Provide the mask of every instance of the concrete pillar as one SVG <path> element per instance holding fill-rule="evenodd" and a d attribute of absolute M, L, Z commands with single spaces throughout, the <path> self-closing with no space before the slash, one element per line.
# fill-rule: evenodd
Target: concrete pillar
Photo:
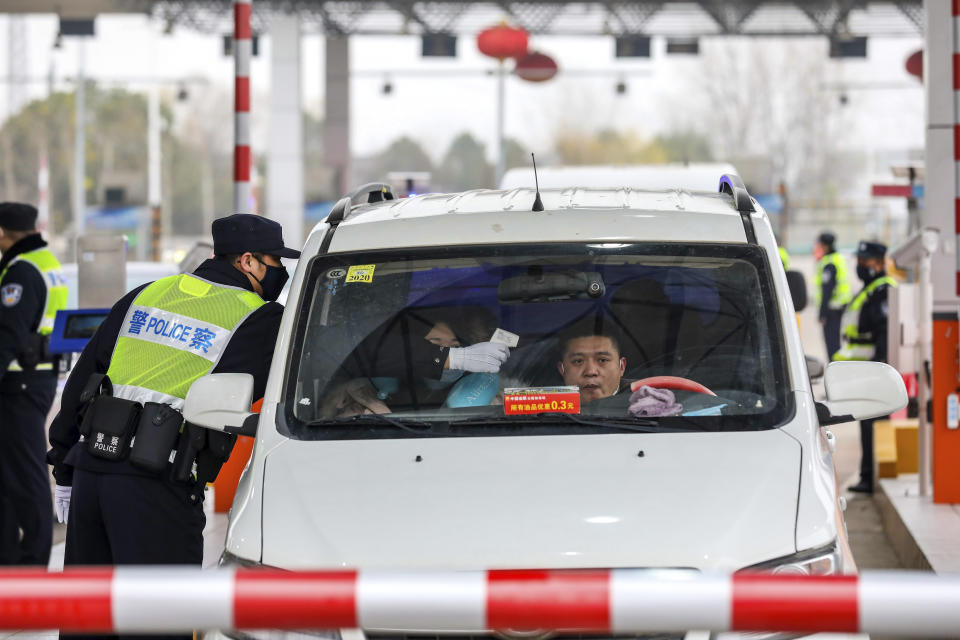
<path fill-rule="evenodd" d="M 271 52 L 270 130 L 267 154 L 267 215 L 282 225 L 286 245 L 293 247 L 301 247 L 304 240 L 304 207 L 303 158 L 300 61 L 300 22 L 297 16 L 278 15 L 273 17 L 270 24 Z"/>
<path fill-rule="evenodd" d="M 324 147 L 327 165 L 333 170 L 333 186 L 336 191 L 335 197 L 338 198 L 352 189 L 352 181 L 350 163 L 350 79 L 349 38 L 327 36 L 326 41 L 325 106 L 324 139 Z"/>
<path fill-rule="evenodd" d="M 924 51 L 924 80 L 926 95 L 926 112 L 925 209 L 921 226 L 940 229 L 940 250 L 933 255 L 932 273 L 934 296 L 934 312 L 957 313 L 957 261 L 955 236 L 956 186 L 954 151 L 955 98 L 953 61 L 954 39 L 954 19 L 951 9 L 951 3 L 940 0 L 925 0 L 924 5 L 926 24 L 926 45 Z"/>

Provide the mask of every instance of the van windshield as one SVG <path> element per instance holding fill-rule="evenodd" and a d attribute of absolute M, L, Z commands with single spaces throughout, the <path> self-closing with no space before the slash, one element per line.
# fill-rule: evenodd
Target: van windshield
<path fill-rule="evenodd" d="M 781 330 L 767 262 L 760 247 L 745 245 L 652 243 L 651 244 L 507 245 L 322 255 L 312 260 L 299 303 L 297 333 L 280 429 L 293 438 L 336 439 L 558 434 L 609 431 L 745 430 L 775 427 L 792 415 Z"/>

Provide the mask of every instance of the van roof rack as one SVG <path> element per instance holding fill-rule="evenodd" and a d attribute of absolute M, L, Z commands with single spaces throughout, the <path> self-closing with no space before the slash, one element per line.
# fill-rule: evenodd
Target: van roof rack
<path fill-rule="evenodd" d="M 377 182 L 370 182 L 357 187 L 338 200 L 328 215 L 326 221 L 334 227 L 344 220 L 353 204 L 368 204 L 395 199 L 391 186 L 385 183 Z"/>
<path fill-rule="evenodd" d="M 725 174 L 720 177 L 719 188 L 719 193 L 728 193 L 732 196 L 734 205 L 740 214 L 744 228 L 745 234 L 748 242 L 752 244 L 757 244 L 756 236 L 751 216 L 750 214 L 756 211 L 753 201 L 742 180 L 737 174 Z"/>
<path fill-rule="evenodd" d="M 396 199 L 395 198 L 390 184 L 378 182 L 370 182 L 357 187 L 345 195 L 353 202 L 365 198 L 364 202 L 358 202 L 358 204 L 367 204 Z"/>
<path fill-rule="evenodd" d="M 338 226 L 348 215 L 355 200 L 366 200 L 357 204 L 368 204 L 395 199 L 390 185 L 385 183 L 371 182 L 359 186 L 337 201 L 326 218 L 329 228 L 323 239 L 320 249 L 321 254 L 326 253 L 331 242 L 333 234 Z"/>

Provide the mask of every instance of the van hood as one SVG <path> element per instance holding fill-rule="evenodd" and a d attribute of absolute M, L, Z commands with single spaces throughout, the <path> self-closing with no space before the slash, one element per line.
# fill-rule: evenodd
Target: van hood
<path fill-rule="evenodd" d="M 619 434 L 515 437 L 482 437 L 340 441 L 285 441 L 266 455 L 263 500 L 263 564 L 284 568 L 356 567 L 430 569 L 635 567 L 688 567 L 730 570 L 793 553 L 801 456 L 800 444 L 778 429 L 760 432 Z"/>

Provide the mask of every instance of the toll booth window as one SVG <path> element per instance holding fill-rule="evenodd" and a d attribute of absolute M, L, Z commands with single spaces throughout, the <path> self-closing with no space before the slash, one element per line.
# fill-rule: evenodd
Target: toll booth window
<path fill-rule="evenodd" d="M 792 415 L 782 340 L 768 266 L 758 247 L 731 245 L 656 244 L 505 246 L 322 256 L 314 259 L 299 313 L 294 358 L 287 386 L 282 430 L 293 438 L 317 439 L 556 434 L 632 430 L 735 430 L 773 428 Z"/>

